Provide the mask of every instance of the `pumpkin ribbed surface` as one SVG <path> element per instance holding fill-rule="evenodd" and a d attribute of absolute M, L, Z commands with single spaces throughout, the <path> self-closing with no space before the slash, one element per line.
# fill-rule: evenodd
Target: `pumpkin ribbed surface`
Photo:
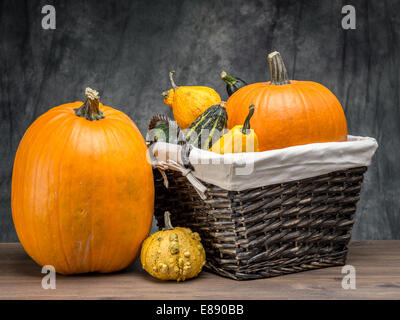
<path fill-rule="evenodd" d="M 264 83 L 255 83 L 244 87 L 235 92 L 228 100 L 226 104 L 228 115 L 228 129 L 244 122 L 248 112 L 248 105 L 255 104 L 255 112 L 249 124 L 253 128 L 259 139 L 259 145 L 260 151 L 270 150 L 311 143 L 337 141 L 345 141 L 347 137 L 347 128 L 346 119 L 340 103 L 330 90 L 322 85 L 314 82 L 290 80 L 291 84 L 277 85 L 272 85 L 268 82 Z"/>
<path fill-rule="evenodd" d="M 19 239 L 27 253 L 40 265 L 53 265 L 58 273 L 67 274 L 97 271 L 102 272 L 116 271 L 127 267 L 137 256 L 142 242 L 148 234 L 151 226 L 154 202 L 154 190 L 151 167 L 146 158 L 146 146 L 144 140 L 134 123 L 123 113 L 100 103 L 99 108 L 105 119 L 90 121 L 75 114 L 74 109 L 79 108 L 83 102 L 75 102 L 53 108 L 38 118 L 26 132 L 19 146 L 14 163 L 12 183 L 12 210 L 14 223 Z"/>
<path fill-rule="evenodd" d="M 347 122 L 341 104 L 332 92 L 322 85 L 315 82 L 289 80 L 286 68 L 279 52 L 274 51 L 268 55 L 268 61 L 271 77 L 271 82 L 254 83 L 241 88 L 230 97 L 226 104 L 228 115 L 228 129 L 244 122 L 248 111 L 247 106 L 255 104 L 255 111 L 250 123 L 259 139 L 259 150 L 263 151 L 313 143 L 343 141 L 347 140 Z"/>

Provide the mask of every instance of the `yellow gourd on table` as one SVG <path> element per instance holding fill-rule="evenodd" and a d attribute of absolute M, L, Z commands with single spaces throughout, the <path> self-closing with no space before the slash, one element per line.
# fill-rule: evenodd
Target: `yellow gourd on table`
<path fill-rule="evenodd" d="M 186 279 L 196 277 L 201 271 L 205 263 L 205 251 L 200 241 L 200 237 L 197 232 L 193 232 L 188 228 L 178 227 L 174 228 L 171 224 L 170 219 L 170 214 L 168 211 L 164 213 L 165 227 L 162 231 L 157 232 L 148 237 L 143 243 L 141 253 L 141 262 L 143 267 L 149 274 L 158 279 L 163 280 L 172 280 L 183 281 Z"/>
<path fill-rule="evenodd" d="M 221 154 L 230 153 L 253 152 L 259 152 L 258 139 L 253 129 L 250 129 L 250 120 L 253 115 L 254 111 L 254 106 L 253 104 L 249 106 L 249 113 L 243 125 L 238 125 L 234 126 L 231 130 L 220 138 L 209 150 Z"/>
<path fill-rule="evenodd" d="M 164 102 L 167 106 L 172 107 L 174 117 L 181 129 L 187 129 L 196 119 L 200 115 L 208 108 L 221 102 L 221 99 L 219 95 L 214 89 L 203 86 L 177 86 L 173 79 L 174 70 L 169 73 L 172 89 L 163 92 Z"/>

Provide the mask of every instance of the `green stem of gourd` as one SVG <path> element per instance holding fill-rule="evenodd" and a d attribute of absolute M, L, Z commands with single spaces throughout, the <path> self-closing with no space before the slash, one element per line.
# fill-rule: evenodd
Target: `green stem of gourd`
<path fill-rule="evenodd" d="M 82 117 L 90 121 L 100 120 L 101 119 L 105 118 L 104 114 L 102 112 L 99 108 L 99 98 L 100 100 L 99 94 L 97 91 L 87 87 L 85 91 L 86 99 L 82 106 L 78 108 L 74 109 L 76 115 L 80 117 Z"/>
<path fill-rule="evenodd" d="M 179 88 L 175 83 L 173 78 L 173 74 L 176 72 L 174 70 L 170 72 L 169 75 L 170 80 L 171 84 L 172 87 L 174 91 L 178 89 Z"/>
<path fill-rule="evenodd" d="M 164 214 L 164 219 L 165 229 L 163 230 L 172 230 L 174 229 L 171 223 L 170 216 L 171 215 L 169 211 L 166 211 Z"/>
<path fill-rule="evenodd" d="M 224 71 L 221 72 L 221 77 L 224 82 L 229 85 L 234 85 L 237 81 L 237 79 L 228 73 Z"/>
<path fill-rule="evenodd" d="M 271 53 L 268 56 L 268 61 L 271 77 L 271 85 L 279 85 L 290 84 L 290 82 L 288 76 L 287 71 L 282 58 L 279 52 L 276 51 Z"/>
<path fill-rule="evenodd" d="M 254 113 L 254 104 L 253 104 L 249 106 L 249 111 L 248 115 L 245 120 L 241 131 L 243 134 L 247 134 L 247 130 L 251 129 L 250 128 L 250 120 Z"/>

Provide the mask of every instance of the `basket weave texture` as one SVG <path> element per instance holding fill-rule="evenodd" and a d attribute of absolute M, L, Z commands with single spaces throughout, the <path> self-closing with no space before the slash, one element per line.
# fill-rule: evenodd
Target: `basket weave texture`
<path fill-rule="evenodd" d="M 163 215 L 166 210 L 171 211 L 172 225 L 187 227 L 200 234 L 207 256 L 206 268 L 214 273 L 237 280 L 244 280 L 264 278 L 325 267 L 344 265 L 346 260 L 348 243 L 351 237 L 351 230 L 354 222 L 353 217 L 359 197 L 361 185 L 367 167 L 358 167 L 292 182 L 278 184 L 241 191 L 228 191 L 214 185 L 204 183 L 207 188 L 207 200 L 202 200 L 187 179 L 178 172 L 171 170 L 166 171 L 169 183 L 168 190 L 164 185 L 164 181 L 158 170 L 154 170 L 155 186 L 156 190 L 155 215 L 159 229 L 164 227 Z"/>

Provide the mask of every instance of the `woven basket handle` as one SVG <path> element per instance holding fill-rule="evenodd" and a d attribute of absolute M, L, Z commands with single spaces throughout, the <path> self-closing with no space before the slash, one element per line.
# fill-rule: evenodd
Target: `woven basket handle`
<path fill-rule="evenodd" d="M 164 170 L 172 170 L 179 171 L 191 184 L 199 195 L 201 199 L 205 200 L 207 197 L 206 193 L 207 189 L 193 174 L 194 169 L 189 160 L 191 149 L 192 151 L 192 146 L 186 143 L 178 145 L 162 142 L 158 142 L 149 146 L 149 150 L 152 166 L 160 171 L 164 179 L 164 184 L 167 189 L 168 187 L 168 180 Z"/>

